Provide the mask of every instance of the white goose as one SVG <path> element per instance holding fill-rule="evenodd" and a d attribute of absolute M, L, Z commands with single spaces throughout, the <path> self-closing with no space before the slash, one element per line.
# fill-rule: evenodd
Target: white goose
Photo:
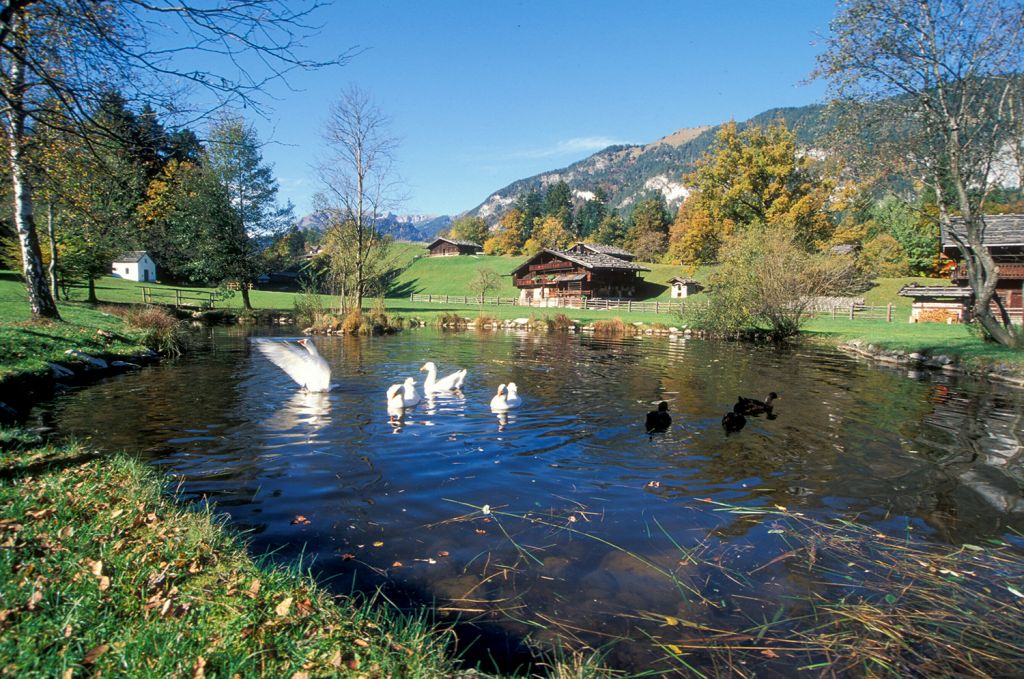
<path fill-rule="evenodd" d="M 509 382 L 506 386 L 506 401 L 509 408 L 516 408 L 521 404 L 522 400 L 518 395 L 518 390 L 517 385 L 513 382 Z"/>
<path fill-rule="evenodd" d="M 272 362 L 284 371 L 301 387 L 310 392 L 325 392 L 330 390 L 331 369 L 326 360 L 319 354 L 314 343 L 310 339 L 304 338 L 296 341 L 305 351 L 300 350 L 288 342 L 279 342 L 262 339 L 253 340 L 256 348 Z"/>
<path fill-rule="evenodd" d="M 429 361 L 421 367 L 420 371 L 427 371 L 427 376 L 424 382 L 424 393 L 428 395 L 435 393 L 448 392 L 456 391 L 460 390 L 467 374 L 467 370 L 463 369 L 455 372 L 441 379 L 437 379 L 437 372 L 436 365 L 431 361 Z"/>
<path fill-rule="evenodd" d="M 389 411 L 402 410 L 406 408 L 410 408 L 418 404 L 421 399 L 416 392 L 414 379 L 410 377 L 405 380 L 403 384 L 394 384 L 389 387 L 386 393 L 387 397 L 387 406 Z"/>
<path fill-rule="evenodd" d="M 516 392 L 516 388 L 514 383 L 499 385 L 496 394 L 491 400 L 490 405 L 492 412 L 505 412 L 520 405 L 521 401 Z"/>

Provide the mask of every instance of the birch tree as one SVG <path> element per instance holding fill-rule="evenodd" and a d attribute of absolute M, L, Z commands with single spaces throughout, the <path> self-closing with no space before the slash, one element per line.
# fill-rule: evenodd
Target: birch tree
<path fill-rule="evenodd" d="M 871 152 L 876 161 L 899 163 L 935 192 L 941 220 L 962 253 L 974 297 L 972 313 L 989 337 L 1007 346 L 1018 346 L 1023 338 L 1010 322 L 996 293 L 997 273 L 992 257 L 984 245 L 986 200 L 995 185 L 993 169 L 1019 140 L 1013 138 L 1013 103 L 1019 101 L 1024 50 L 1024 3 L 1014 0 L 844 0 L 832 24 L 825 51 L 819 58 L 818 76 L 827 78 L 838 101 L 852 105 L 861 124 L 850 127 L 850 136 L 861 140 L 870 135 L 880 152 Z M 953 230 L 948 228 L 953 215 L 963 219 L 964 229 Z M 1002 311 L 999 318 L 991 309 L 994 302 Z"/>
<path fill-rule="evenodd" d="M 40 126 L 55 125 L 67 132 L 80 132 L 103 94 L 116 87 L 137 102 L 147 101 L 159 108 L 193 120 L 227 103 L 244 104 L 262 111 L 261 92 L 269 82 L 284 78 L 292 69 L 316 67 L 344 62 L 344 54 L 318 62 L 301 57 L 302 40 L 316 31 L 308 21 L 321 4 L 318 0 L 217 0 L 7 0 L 0 5 L 0 121 L 13 201 L 13 221 L 18 235 L 30 305 L 34 318 L 60 319 L 41 259 L 34 215 L 34 189 L 28 154 L 30 137 Z M 188 94 L 198 100 L 196 109 L 185 110 Z"/>
<path fill-rule="evenodd" d="M 329 239 L 333 246 L 329 252 L 332 270 L 346 272 L 344 289 L 351 295 L 355 309 L 361 309 L 363 297 L 378 284 L 387 260 L 391 239 L 379 232 L 378 224 L 400 202 L 399 183 L 394 167 L 394 156 L 398 142 L 389 132 L 390 120 L 361 88 L 353 86 L 344 91 L 332 106 L 323 128 L 325 152 L 318 170 L 323 190 L 320 196 L 321 207 L 332 219 L 332 229 L 338 231 L 338 237 Z"/>

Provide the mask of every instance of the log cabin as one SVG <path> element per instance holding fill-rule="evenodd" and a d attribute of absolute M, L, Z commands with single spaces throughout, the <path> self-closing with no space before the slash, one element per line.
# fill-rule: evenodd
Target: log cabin
<path fill-rule="evenodd" d="M 448 256 L 471 255 L 479 254 L 482 250 L 481 244 L 470 241 L 450 239 L 443 237 L 438 237 L 433 242 L 428 245 L 429 256 Z"/>
<path fill-rule="evenodd" d="M 1024 297 L 1021 292 L 1024 287 L 1024 214 L 985 215 L 985 231 L 983 243 L 990 253 L 997 267 L 998 276 L 996 292 L 1002 299 L 1005 306 L 1018 312 L 1024 309 Z M 962 255 L 952 235 L 965 234 L 965 225 L 961 217 L 952 217 L 948 225 L 941 228 L 942 253 L 956 263 L 950 274 L 953 285 L 968 286 L 967 268 L 962 259 Z"/>
<path fill-rule="evenodd" d="M 513 283 L 520 291 L 519 304 L 538 306 L 572 306 L 581 302 L 583 298 L 632 298 L 643 281 L 639 274 L 649 270 L 632 261 L 591 250 L 558 251 L 544 248 L 512 272 Z"/>

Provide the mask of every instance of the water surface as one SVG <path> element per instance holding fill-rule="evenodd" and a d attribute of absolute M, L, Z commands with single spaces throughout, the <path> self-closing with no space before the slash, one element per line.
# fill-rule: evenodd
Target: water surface
<path fill-rule="evenodd" d="M 254 551 L 309 563 L 325 583 L 339 591 L 384 589 L 397 603 L 434 605 L 440 618 L 461 621 L 462 641 L 483 635 L 469 650 L 472 657 L 493 657 L 507 669 L 527 659 L 531 645 L 611 645 L 607 663 L 624 669 L 676 668 L 659 644 L 669 639 L 664 622 L 679 617 L 739 629 L 772 608 L 744 594 L 753 587 L 785 600 L 823 588 L 772 562 L 788 548 L 774 524 L 758 515 L 724 512 L 708 501 L 749 508 L 784 507 L 816 518 L 853 517 L 886 533 L 917 535 L 954 544 L 1011 536 L 1024 528 L 1024 468 L 1021 463 L 1022 391 L 938 373 L 877 368 L 820 347 L 779 348 L 677 338 L 631 338 L 515 333 L 450 334 L 421 329 L 383 338 L 316 338 L 321 351 L 332 364 L 337 390 L 321 395 L 301 394 L 283 373 L 250 348 L 244 329 L 212 331 L 209 351 L 68 393 L 34 411 L 40 424 L 91 438 L 100 449 L 134 451 L 177 478 L 185 499 L 210 499 L 251 535 Z M 436 362 L 442 375 L 461 366 L 470 369 L 463 395 L 426 401 L 397 423 L 389 422 L 384 395 L 387 386 L 414 375 L 427 359 Z M 771 390 L 780 393 L 776 419 L 751 418 L 744 430 L 727 436 L 719 422 L 739 394 L 761 398 Z M 499 419 L 487 406 L 498 383 L 517 382 L 523 406 Z M 644 415 L 664 398 L 675 421 L 668 433 L 650 436 L 643 431 Z M 765 659 L 764 671 L 784 675 L 793 668 Z M 721 573 L 745 573 L 742 589 Z M 713 568 L 687 557 L 690 553 L 729 569 Z"/>

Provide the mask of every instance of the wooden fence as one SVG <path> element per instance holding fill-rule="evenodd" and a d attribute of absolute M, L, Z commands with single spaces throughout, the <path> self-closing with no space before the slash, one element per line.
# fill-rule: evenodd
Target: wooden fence
<path fill-rule="evenodd" d="M 210 309 L 215 306 L 216 295 L 212 292 L 173 288 L 156 288 L 143 286 L 141 288 L 144 304 L 160 304 L 182 308 Z"/>
<path fill-rule="evenodd" d="M 682 303 L 665 301 L 643 302 L 627 299 L 613 298 L 609 299 L 597 298 L 593 299 L 581 298 L 547 298 L 544 305 L 521 305 L 518 298 L 489 297 L 454 295 L 415 294 L 410 295 L 410 302 L 422 302 L 442 304 L 509 306 L 521 306 L 534 309 L 551 308 L 565 308 L 591 310 L 598 309 L 619 309 L 628 311 L 652 313 L 673 313 L 681 311 L 685 307 Z"/>
<path fill-rule="evenodd" d="M 410 295 L 410 301 L 443 304 L 499 306 L 522 306 L 526 309 L 563 308 L 591 310 L 621 310 L 629 312 L 659 313 L 680 313 L 686 308 L 687 302 L 653 301 L 639 301 L 615 298 L 608 299 L 550 298 L 548 302 L 562 302 L 551 306 L 542 306 L 520 305 L 519 298 L 486 297 L 459 295 L 414 294 Z M 870 306 L 858 303 L 851 303 L 826 307 L 821 306 L 808 312 L 810 316 L 852 320 L 883 320 L 893 323 L 896 313 L 896 306 L 892 304 L 881 306 Z M 708 301 L 695 301 L 689 303 L 706 305 Z"/>

